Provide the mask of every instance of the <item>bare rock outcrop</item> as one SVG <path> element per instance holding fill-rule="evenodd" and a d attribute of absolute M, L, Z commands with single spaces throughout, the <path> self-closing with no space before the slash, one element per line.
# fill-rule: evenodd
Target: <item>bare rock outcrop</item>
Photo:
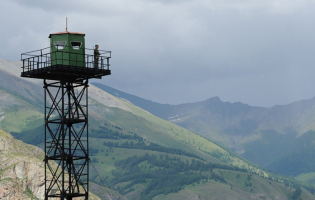
<path fill-rule="evenodd" d="M 0 130 L 0 200 L 23 199 L 42 199 L 44 192 L 44 172 L 43 163 L 40 159 L 40 155 L 42 158 L 44 154 L 40 148 L 30 145 L 25 144 L 22 142 L 17 140 L 11 135 Z"/>
<path fill-rule="evenodd" d="M 0 200 L 17 200 L 24 199 L 30 200 L 37 199 L 44 199 L 45 185 L 45 172 L 44 165 L 43 161 L 44 153 L 40 148 L 30 145 L 24 143 L 16 139 L 8 133 L 0 130 Z M 100 200 L 101 199 L 92 194 L 90 194 L 90 199 Z"/>

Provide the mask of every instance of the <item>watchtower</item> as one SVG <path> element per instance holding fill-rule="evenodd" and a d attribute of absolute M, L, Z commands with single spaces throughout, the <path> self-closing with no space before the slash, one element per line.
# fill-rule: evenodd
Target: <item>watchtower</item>
<path fill-rule="evenodd" d="M 53 33 L 49 35 L 50 41 L 50 47 L 21 54 L 22 70 L 21 77 L 43 79 L 45 104 L 45 160 L 45 199 L 54 198 L 71 200 L 74 198 L 80 198 L 88 199 L 89 185 L 89 159 L 88 126 L 88 80 L 92 78 L 96 78 L 100 79 L 104 76 L 112 74 L 109 68 L 109 60 L 111 57 L 111 51 L 98 50 L 102 55 L 96 60 L 94 59 L 93 50 L 85 48 L 85 34 L 81 33 L 64 31 L 66 32 Z M 47 174 L 49 171 L 51 175 Z"/>
<path fill-rule="evenodd" d="M 51 55 L 52 65 L 60 64 L 67 65 L 73 65 L 83 67 L 85 66 L 85 34 L 81 33 L 77 33 L 71 32 L 73 33 L 65 32 L 62 32 L 58 33 L 50 34 L 49 38 L 50 38 Z"/>

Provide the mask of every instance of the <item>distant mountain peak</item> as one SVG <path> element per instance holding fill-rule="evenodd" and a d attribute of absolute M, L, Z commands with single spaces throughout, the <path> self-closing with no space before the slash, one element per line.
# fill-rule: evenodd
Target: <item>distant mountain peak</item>
<path fill-rule="evenodd" d="M 217 96 L 213 97 L 212 97 L 207 100 L 211 101 L 218 101 L 222 102 L 220 98 Z"/>

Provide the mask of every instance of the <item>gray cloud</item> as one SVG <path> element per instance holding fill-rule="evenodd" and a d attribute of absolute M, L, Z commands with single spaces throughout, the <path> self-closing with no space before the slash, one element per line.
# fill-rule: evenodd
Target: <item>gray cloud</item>
<path fill-rule="evenodd" d="M 95 43 L 100 44 L 100 49 L 113 50 L 112 67 L 112 76 L 103 78 L 100 82 L 154 101 L 173 104 L 198 101 L 217 96 L 226 101 L 241 101 L 252 105 L 269 106 L 277 104 L 284 104 L 314 96 L 313 86 L 315 82 L 313 77 L 314 67 L 315 28 L 311 24 L 314 14 L 315 2 L 306 0 L 299 1 L 287 0 L 280 0 L 276 1 L 268 0 L 261 1 L 239 0 L 235 1 L 203 0 L 171 1 L 155 0 L 76 1 L 72 0 L 68 1 L 24 1 L 20 0 L 8 1 L 2 0 L 0 5 L 4 8 L 0 14 L 1 19 L 0 24 L 1 44 L 0 57 L 9 60 L 19 60 L 20 53 L 48 46 L 48 34 L 65 30 L 65 18 L 68 17 L 68 30 L 86 33 L 86 46 L 91 48 Z"/>

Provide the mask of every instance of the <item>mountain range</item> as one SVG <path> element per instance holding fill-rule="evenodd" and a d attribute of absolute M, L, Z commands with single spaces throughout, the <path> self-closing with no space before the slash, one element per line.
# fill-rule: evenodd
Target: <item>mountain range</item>
<path fill-rule="evenodd" d="M 260 165 L 278 173 L 299 179 L 315 185 L 315 164 L 314 160 L 315 154 L 315 98 L 307 100 L 303 100 L 286 105 L 278 105 L 268 108 L 247 105 L 239 102 L 235 103 L 223 102 L 217 96 L 201 102 L 176 105 L 162 104 L 152 102 L 98 83 L 92 83 L 92 84 L 117 97 L 125 99 L 157 116 L 203 136 L 229 149 L 256 164 Z"/>
<path fill-rule="evenodd" d="M 213 98 L 207 101 L 193 104 L 170 106 L 160 115 L 147 108 L 143 109 L 131 100 L 117 95 L 112 95 L 101 87 L 96 87 L 91 84 L 89 88 L 89 120 L 90 150 L 91 163 L 95 168 L 91 167 L 90 180 L 94 185 L 90 188 L 93 193 L 103 199 L 114 198 L 103 194 L 106 189 L 116 191 L 115 195 L 117 199 L 213 199 L 314 199 L 315 189 L 311 186 L 288 177 L 274 173 L 241 157 L 247 150 L 241 154 L 237 154 L 239 143 L 232 144 L 230 137 L 232 129 L 228 132 L 228 127 L 235 127 L 228 123 L 231 116 L 236 123 L 235 130 L 242 127 L 240 118 L 246 114 L 251 117 L 252 108 L 257 112 L 264 108 L 254 108 L 237 102 L 238 109 L 234 109 L 234 104 L 221 102 L 218 98 Z M 44 118 L 43 113 L 43 89 L 41 80 L 24 79 L 20 78 L 21 62 L 13 62 L 0 59 L 0 92 L 1 128 L 23 142 L 41 147 L 43 143 Z M 193 122 L 197 120 L 199 116 L 199 123 L 208 125 L 209 130 L 206 135 L 189 127 L 198 127 Z M 295 138 L 301 138 L 306 135 L 312 135 L 312 132 L 301 134 L 293 132 Z M 239 131 L 234 134 L 248 137 L 252 133 Z M 210 126 L 205 118 L 197 115 L 201 114 L 212 117 Z M 276 134 L 287 136 L 290 133 L 280 133 Z M 243 130 L 251 130 L 246 125 Z M 243 107 L 249 110 L 242 111 Z M 203 108 L 209 108 L 208 112 Z M 184 124 L 188 125 L 184 129 Z M 205 127 L 200 126 L 200 130 Z M 4 181 L 0 177 L 0 182 Z M 102 187 L 104 183 L 106 188 Z"/>

